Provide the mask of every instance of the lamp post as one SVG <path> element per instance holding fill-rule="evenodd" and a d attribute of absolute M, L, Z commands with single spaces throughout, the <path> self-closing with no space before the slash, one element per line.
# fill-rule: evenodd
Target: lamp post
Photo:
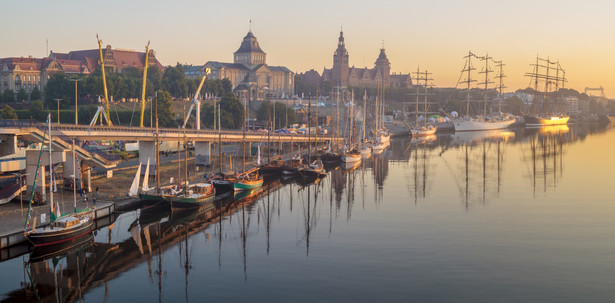
<path fill-rule="evenodd" d="M 60 124 L 59 108 L 59 102 L 63 99 L 54 99 L 57 103 L 57 120 L 58 122 L 56 123 Z"/>
<path fill-rule="evenodd" d="M 69 79 L 70 81 L 74 81 L 75 83 L 75 125 L 78 125 L 78 104 L 77 99 L 78 101 L 77 86 L 77 82 L 83 80 L 81 79 Z"/>

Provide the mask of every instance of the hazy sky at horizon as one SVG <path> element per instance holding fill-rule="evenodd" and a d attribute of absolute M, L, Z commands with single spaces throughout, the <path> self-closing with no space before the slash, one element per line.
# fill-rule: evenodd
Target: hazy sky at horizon
<path fill-rule="evenodd" d="M 110 0 L 99 2 L 69 0 L 47 1 L 20 0 L 3 3 L 3 18 L 10 30 L 2 32 L 0 57 L 25 56 L 43 57 L 47 55 L 45 40 L 49 40 L 49 49 L 58 52 L 97 48 L 96 35 L 115 48 L 143 50 L 149 39 L 159 61 L 166 65 L 173 65 L 177 62 L 200 65 L 208 61 L 232 62 L 232 53 L 237 50 L 252 18 L 252 30 L 267 55 L 267 64 L 283 65 L 298 73 L 314 68 L 321 74 L 323 67 L 330 68 L 340 29 L 343 26 L 351 66 L 372 68 L 383 41 L 393 72 L 404 73 L 416 71 L 417 65 L 432 72 L 437 86 L 454 87 L 464 64 L 463 57 L 469 50 L 481 56 L 486 53 L 505 63 L 507 91 L 528 87 L 529 81 L 524 75 L 537 55 L 559 60 L 566 72 L 570 87 L 581 91 L 586 87 L 604 86 L 608 96 L 615 97 L 615 82 L 608 75 L 615 67 L 615 40 L 611 38 L 615 25 L 610 19 L 615 12 L 615 3 L 601 0 L 577 1 L 565 0 L 559 1 L 549 0 L 537 1 L 523 0 L 502 2 L 481 0 L 457 1 L 398 1 L 394 0 L 372 1 L 280 1 L 196 1 L 128 1 Z"/>

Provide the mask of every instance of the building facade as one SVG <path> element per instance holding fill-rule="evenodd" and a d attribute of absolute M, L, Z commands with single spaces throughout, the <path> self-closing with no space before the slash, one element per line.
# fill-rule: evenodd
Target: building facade
<path fill-rule="evenodd" d="M 374 68 L 368 69 L 367 67 L 361 68 L 350 67 L 349 62 L 349 55 L 345 45 L 343 33 L 341 30 L 338 40 L 338 44 L 333 56 L 333 65 L 331 69 L 324 68 L 322 75 L 322 81 L 331 81 L 338 85 L 348 86 L 375 87 L 382 82 L 385 86 L 408 87 L 412 86 L 412 80 L 410 74 L 391 74 L 391 64 L 386 55 L 385 49 L 381 48 L 378 56 L 374 64 Z"/>
<path fill-rule="evenodd" d="M 250 30 L 243 40 L 239 48 L 234 54 L 234 58 L 233 63 L 228 63 L 213 61 L 209 61 L 203 66 L 194 67 L 186 71 L 186 77 L 201 77 L 204 73 L 205 68 L 209 68 L 211 72 L 208 78 L 215 79 L 222 79 L 226 78 L 230 80 L 233 86 L 233 93 L 241 100 L 263 100 L 267 98 L 284 98 L 293 94 L 294 90 L 294 73 L 284 66 L 269 66 L 266 62 L 266 54 L 261 48 L 256 38 Z"/>
<path fill-rule="evenodd" d="M 48 57 L 41 58 L 25 57 L 18 57 L 0 58 L 0 90 L 10 89 L 16 92 L 23 88 L 28 94 L 36 87 L 43 92 L 48 80 L 54 74 L 59 73 L 63 73 L 69 76 L 78 74 L 89 75 L 98 67 L 100 54 L 98 49 L 87 50 L 73 51 L 66 53 L 55 53 L 52 51 Z M 108 45 L 103 51 L 103 55 L 106 69 L 116 72 L 121 72 L 127 68 L 136 68 L 142 70 L 145 63 L 145 52 L 140 52 L 128 50 L 113 49 Z M 154 51 L 150 50 L 148 61 L 148 66 L 157 66 L 162 70 L 163 66 L 155 57 Z"/>

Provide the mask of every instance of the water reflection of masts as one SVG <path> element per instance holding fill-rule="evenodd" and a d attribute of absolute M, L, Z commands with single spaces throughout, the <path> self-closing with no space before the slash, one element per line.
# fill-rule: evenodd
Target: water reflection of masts
<path fill-rule="evenodd" d="M 533 196 L 535 199 L 538 186 L 538 180 L 542 177 L 543 193 L 552 186 L 554 189 L 563 174 L 563 153 L 564 135 L 562 132 L 552 133 L 537 134 L 529 140 L 530 148 L 531 167 L 529 175 L 533 190 Z M 524 154 L 526 161 L 528 157 Z"/>

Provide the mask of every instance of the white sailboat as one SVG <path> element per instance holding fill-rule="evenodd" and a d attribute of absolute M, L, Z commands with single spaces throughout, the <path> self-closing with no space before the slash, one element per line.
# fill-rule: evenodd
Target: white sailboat
<path fill-rule="evenodd" d="M 421 73 L 417 67 L 417 74 L 416 78 L 417 84 L 417 90 L 416 97 L 417 95 L 415 114 L 415 124 L 410 128 L 410 132 L 412 137 L 416 137 L 434 135 L 438 128 L 427 121 L 428 117 L 427 105 L 429 81 L 433 79 L 428 78 L 431 73 L 426 71 Z M 425 81 L 423 86 L 424 90 L 423 114 L 423 118 L 421 122 L 419 122 L 419 109 L 420 86 L 419 81 L 421 80 Z"/>
<path fill-rule="evenodd" d="M 467 59 L 466 65 L 462 73 L 466 73 L 466 80 L 460 83 L 467 83 L 466 108 L 466 112 L 464 116 L 453 120 L 454 127 L 456 132 L 461 131 L 475 131 L 501 129 L 507 128 L 514 123 L 516 120 L 514 116 L 510 114 L 497 113 L 489 115 L 487 113 L 487 93 L 490 82 L 488 76 L 492 72 L 489 68 L 489 63 L 493 58 L 486 55 L 483 57 L 478 57 L 470 51 L 468 55 L 463 58 Z M 483 108 L 482 115 L 470 116 L 471 90 L 472 82 L 477 82 L 472 77 L 472 70 L 476 70 L 472 65 L 472 58 L 476 58 L 485 61 L 485 68 L 481 73 L 485 74 L 484 82 L 480 83 L 484 85 Z"/>

